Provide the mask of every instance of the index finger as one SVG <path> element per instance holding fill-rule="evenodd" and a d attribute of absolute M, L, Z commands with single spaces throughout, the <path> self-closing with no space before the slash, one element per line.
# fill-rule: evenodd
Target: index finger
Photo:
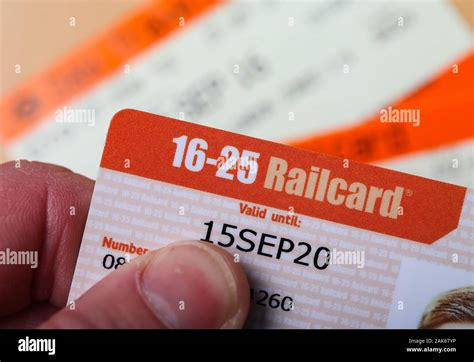
<path fill-rule="evenodd" d="M 66 302 L 86 220 L 94 184 L 92 180 L 76 174 L 64 168 L 52 165 L 25 161 L 14 161 L 0 165 L 0 252 L 4 252 L 3 262 L 0 266 L 0 316 L 9 315 L 21 310 L 33 302 L 43 302 L 47 301 L 56 306 L 63 306 Z M 20 265 L 12 263 L 5 256 L 22 251 L 37 252 L 38 264 L 36 269 L 28 265 Z"/>

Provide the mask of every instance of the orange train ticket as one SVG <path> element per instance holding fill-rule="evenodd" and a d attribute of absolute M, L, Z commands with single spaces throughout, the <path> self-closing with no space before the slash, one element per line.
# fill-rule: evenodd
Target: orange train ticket
<path fill-rule="evenodd" d="M 474 169 L 472 114 L 474 70 L 474 57 L 471 31 L 448 1 L 397 1 L 380 3 L 376 1 L 265 1 L 169 0 L 146 2 L 109 29 L 97 35 L 0 100 L 0 143 L 4 143 L 7 159 L 31 159 L 65 166 L 79 173 L 95 178 L 110 118 L 122 108 L 134 108 L 252 136 L 337 155 L 358 161 L 383 163 L 385 167 L 474 188 L 471 175 Z M 385 122 L 379 113 L 391 110 L 409 117 L 389 118 L 390 123 Z M 449 170 L 452 159 L 459 164 L 455 172 Z M 411 128 L 396 121 L 414 121 Z"/>
<path fill-rule="evenodd" d="M 259 328 L 416 328 L 429 304 L 448 292 L 472 293 L 474 282 L 474 193 L 466 188 L 348 160 L 135 110 L 122 110 L 113 117 L 108 133 L 69 298 L 70 304 L 101 278 L 135 257 L 174 241 L 191 239 L 218 245 L 233 254 L 235 262 L 241 263 L 249 278 L 253 303 L 248 326 Z"/>

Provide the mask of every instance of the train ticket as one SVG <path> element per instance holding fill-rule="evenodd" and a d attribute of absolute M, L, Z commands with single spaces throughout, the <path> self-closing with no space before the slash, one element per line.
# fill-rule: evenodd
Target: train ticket
<path fill-rule="evenodd" d="M 9 159 L 25 158 L 62 165 L 95 179 L 110 118 L 120 109 L 133 108 L 282 143 L 296 145 L 365 162 L 383 162 L 385 167 L 474 188 L 472 174 L 474 169 L 472 115 L 474 69 L 472 32 L 449 1 L 255 1 L 169 0 L 146 2 L 116 25 L 77 48 L 44 72 L 0 100 L 0 140 Z M 385 123 L 383 129 L 367 127 L 375 117 L 378 126 L 381 112 L 392 108 L 396 111 L 419 113 L 414 127 L 398 130 L 395 123 Z M 454 172 L 446 172 L 454 159 L 459 164 Z M 307 143 L 307 136 L 317 137 Z M 446 122 L 446 113 L 453 122 Z M 324 135 L 330 142 L 319 139 Z"/>

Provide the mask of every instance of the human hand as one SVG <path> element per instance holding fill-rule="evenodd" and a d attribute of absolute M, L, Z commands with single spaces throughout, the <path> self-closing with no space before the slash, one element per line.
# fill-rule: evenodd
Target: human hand
<path fill-rule="evenodd" d="M 249 307 L 249 289 L 247 279 L 241 268 L 226 251 L 207 243 L 191 241 L 175 243 L 137 258 L 113 272 L 95 285 L 75 302 L 74 309 L 65 307 L 72 279 L 93 190 L 93 181 L 60 167 L 36 162 L 20 161 L 0 165 L 0 253 L 9 249 L 13 251 L 38 251 L 38 266 L 34 269 L 29 265 L 0 264 L 0 327 L 9 328 L 239 328 L 245 323 Z"/>

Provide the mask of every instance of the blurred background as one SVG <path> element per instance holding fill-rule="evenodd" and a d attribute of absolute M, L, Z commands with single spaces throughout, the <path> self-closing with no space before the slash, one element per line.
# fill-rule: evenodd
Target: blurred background
<path fill-rule="evenodd" d="M 345 0 L 263 1 L 167 0 L 157 1 L 121 0 L 68 1 L 64 0 L 0 0 L 1 71 L 0 78 L 0 160 L 11 160 L 23 158 L 59 164 L 95 179 L 110 118 L 120 109 L 133 108 L 352 159 L 474 188 L 474 55 L 473 48 L 474 0 L 442 1 L 359 1 Z"/>

